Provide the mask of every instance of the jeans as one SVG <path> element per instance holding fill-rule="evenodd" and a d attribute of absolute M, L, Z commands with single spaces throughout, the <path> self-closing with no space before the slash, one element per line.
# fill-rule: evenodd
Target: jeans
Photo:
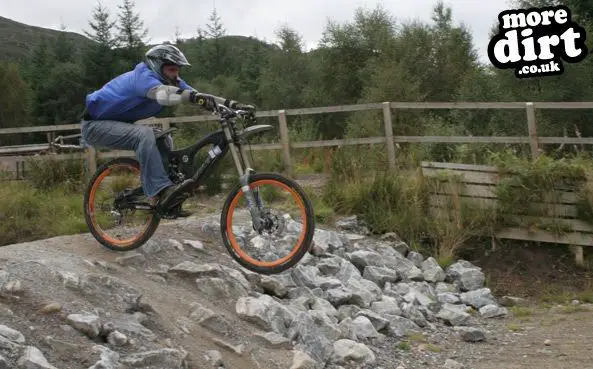
<path fill-rule="evenodd" d="M 81 123 L 82 142 L 83 146 L 89 145 L 95 147 L 100 147 L 124 150 L 134 150 L 140 164 L 141 180 L 143 188 L 144 194 L 149 197 L 153 197 L 166 187 L 173 185 L 165 170 L 162 158 L 156 143 L 154 133 L 151 127 L 115 121 L 105 120 L 97 120 L 89 121 L 83 120 Z"/>

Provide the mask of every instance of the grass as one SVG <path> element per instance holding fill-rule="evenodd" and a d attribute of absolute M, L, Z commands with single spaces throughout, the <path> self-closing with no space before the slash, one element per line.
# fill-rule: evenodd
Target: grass
<path fill-rule="evenodd" d="M 509 309 L 513 314 L 516 317 L 528 317 L 533 315 L 534 313 L 534 309 L 526 307 L 516 306 L 514 306 L 509 308 Z"/>
<path fill-rule="evenodd" d="M 397 346 L 398 348 L 399 349 L 403 351 L 411 351 L 411 346 L 409 342 L 407 341 L 400 341 Z"/>
<path fill-rule="evenodd" d="M 25 242 L 59 235 L 79 233 L 88 231 L 82 211 L 82 194 L 71 193 L 62 186 L 58 186 L 48 191 L 42 191 L 27 182 L 20 183 L 4 183 L 0 188 L 0 207 L 2 211 L 0 217 L 0 245 L 4 245 L 21 242 Z"/>

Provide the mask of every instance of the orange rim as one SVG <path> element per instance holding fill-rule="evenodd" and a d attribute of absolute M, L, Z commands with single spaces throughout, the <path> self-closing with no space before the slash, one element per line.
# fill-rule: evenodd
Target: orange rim
<path fill-rule="evenodd" d="M 287 190 L 296 198 L 300 211 L 301 217 L 303 220 L 303 228 L 296 245 L 288 255 L 276 261 L 270 262 L 256 260 L 247 255 L 241 248 L 237 242 L 232 231 L 232 221 L 231 221 L 234 211 L 236 205 L 243 195 L 241 189 L 233 199 L 229 208 L 226 220 L 226 231 L 231 245 L 234 251 L 242 258 L 251 264 L 261 267 L 274 267 L 282 264 L 294 257 L 303 242 L 308 229 L 307 226 L 307 217 L 305 207 L 300 197 L 295 190 L 280 181 L 268 179 L 269 180 L 260 180 L 250 184 L 250 188 L 252 189 L 262 184 L 269 184 L 278 185 Z"/>
<path fill-rule="evenodd" d="M 102 172 L 94 183 L 90 191 L 88 209 L 91 222 L 95 230 L 108 242 L 114 245 L 121 247 L 126 247 L 131 245 L 136 242 L 145 234 L 152 219 L 153 214 L 148 215 L 148 222 L 146 226 L 142 232 L 134 238 L 126 240 L 119 240 L 112 237 L 105 233 L 101 227 L 98 224 L 94 216 L 95 207 L 94 206 L 94 202 L 97 188 L 103 179 L 111 172 L 114 167 L 131 167 L 136 173 L 140 172 L 138 168 L 128 165 L 117 165 L 108 168 L 103 172 Z"/>

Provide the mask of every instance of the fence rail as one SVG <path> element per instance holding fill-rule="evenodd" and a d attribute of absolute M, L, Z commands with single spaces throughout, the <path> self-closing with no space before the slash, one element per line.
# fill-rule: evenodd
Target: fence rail
<path fill-rule="evenodd" d="M 483 143 L 530 144 L 532 158 L 536 158 L 540 152 L 540 146 L 544 144 L 593 144 L 593 137 L 538 137 L 536 128 L 535 109 L 593 109 L 593 102 L 384 102 L 375 103 L 262 111 L 257 113 L 257 117 L 278 117 L 280 135 L 278 143 L 251 145 L 251 150 L 281 150 L 286 174 L 293 176 L 291 153 L 292 149 L 327 147 L 368 144 L 385 144 L 390 168 L 395 168 L 395 143 Z M 410 110 L 433 109 L 505 109 L 526 110 L 527 136 L 393 136 L 392 117 L 397 110 Z M 360 138 L 327 140 L 321 141 L 290 142 L 288 131 L 288 116 L 293 116 L 345 112 L 382 110 L 386 136 Z M 0 147 L 0 166 L 11 172 L 19 173 L 19 167 L 29 154 L 47 150 L 51 141 L 57 132 L 80 130 L 80 124 L 64 124 L 45 126 L 9 128 L 0 129 L 0 135 L 35 133 L 47 133 L 48 144 L 42 144 Z M 219 119 L 213 115 L 190 116 L 146 119 L 136 123 L 168 128 L 172 124 L 183 124 L 213 121 Z M 90 171 L 94 169 L 98 153 L 91 147 L 86 154 Z M 56 155 L 57 159 L 71 157 L 73 155 Z M 113 153 L 129 155 L 119 150 Z M 100 153 L 104 157 L 111 157 L 106 153 Z"/>
<path fill-rule="evenodd" d="M 352 145 L 385 144 L 390 169 L 395 169 L 395 143 L 483 143 L 530 144 L 532 159 L 537 158 L 541 152 L 540 147 L 544 144 L 593 144 L 593 137 L 538 137 L 537 132 L 535 109 L 593 109 L 593 102 L 385 102 L 377 103 L 263 111 L 257 113 L 257 117 L 277 117 L 279 126 L 279 141 L 274 143 L 251 145 L 250 150 L 281 150 L 286 174 L 293 177 L 293 165 L 291 153 L 292 149 L 313 148 Z M 397 111 L 408 109 L 507 109 L 524 110 L 526 115 L 526 136 L 398 136 L 393 134 L 392 117 Z M 345 112 L 365 111 L 382 110 L 385 136 L 373 137 L 300 142 L 290 142 L 287 117 L 293 116 Z M 564 211 L 564 216 L 542 220 L 559 221 L 571 226 L 573 231 L 564 237 L 558 237 L 545 232 L 539 232 L 535 234 L 527 229 L 509 228 L 499 231 L 495 237 L 542 242 L 550 242 L 571 244 L 574 250 L 577 264 L 583 264 L 583 246 L 593 246 L 593 225 L 575 219 L 574 202 L 574 194 L 566 193 L 563 198 L 564 202 L 555 208 Z M 0 167 L 16 173 L 17 180 L 24 171 L 24 163 L 30 153 L 47 150 L 57 132 L 74 131 L 80 128 L 80 124 L 64 124 L 47 126 L 8 128 L 0 129 L 0 135 L 36 133 L 47 133 L 48 144 L 41 144 L 0 147 Z M 423 171 L 427 176 L 438 170 L 448 169 L 458 172 L 462 172 L 468 183 L 462 195 L 472 198 L 478 197 L 489 204 L 496 200 L 491 187 L 499 180 L 493 167 L 452 163 L 423 163 Z M 147 119 L 136 123 L 168 128 L 173 124 L 184 124 L 214 121 L 218 118 L 212 115 L 191 116 Z M 56 159 L 79 158 L 86 158 L 87 166 L 90 173 L 96 171 L 97 153 L 92 147 L 83 152 L 54 155 Z M 113 150 L 98 154 L 104 158 L 123 156 L 133 156 L 134 152 Z M 431 206 L 435 209 L 446 194 L 436 194 L 432 198 Z M 524 216 L 520 219 L 529 219 Z"/>

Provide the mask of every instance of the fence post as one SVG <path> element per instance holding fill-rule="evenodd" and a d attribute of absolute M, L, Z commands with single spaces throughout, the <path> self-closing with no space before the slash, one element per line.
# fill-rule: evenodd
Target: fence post
<path fill-rule="evenodd" d="M 91 146 L 87 146 L 87 166 L 88 174 L 87 172 L 88 179 L 92 178 L 97 169 L 97 164 L 96 157 L 97 157 L 95 148 Z"/>
<path fill-rule="evenodd" d="M 533 102 L 526 102 L 526 108 L 527 118 L 529 137 L 531 149 L 532 159 L 535 160 L 539 155 L 539 151 L 537 134 L 536 129 L 535 110 Z"/>
<path fill-rule="evenodd" d="M 395 167 L 395 148 L 393 139 L 392 120 L 392 116 L 391 111 L 390 102 L 383 102 L 382 104 L 383 108 L 383 112 L 385 129 L 385 135 L 387 151 L 389 164 L 389 168 L 394 171 Z"/>
<path fill-rule="evenodd" d="M 279 125 L 283 154 L 284 164 L 286 169 L 285 172 L 287 176 L 292 177 L 293 175 L 292 164 L 290 154 L 289 134 L 288 133 L 287 123 L 285 110 L 279 110 L 278 114 L 279 118 Z"/>

